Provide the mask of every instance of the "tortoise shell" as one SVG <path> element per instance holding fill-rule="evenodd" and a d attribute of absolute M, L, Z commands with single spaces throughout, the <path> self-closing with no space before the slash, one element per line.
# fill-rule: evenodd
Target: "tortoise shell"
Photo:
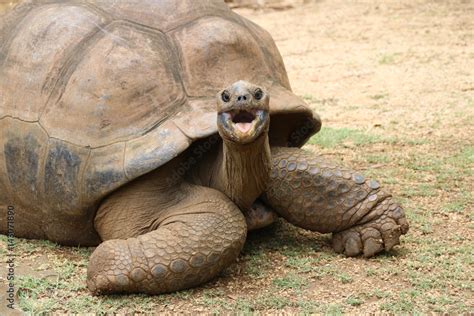
<path fill-rule="evenodd" d="M 58 236 L 58 230 L 47 228 L 69 220 L 89 227 L 98 202 L 107 194 L 128 182 L 163 165 L 181 153 L 194 141 L 217 133 L 215 106 L 215 92 L 237 80 L 245 80 L 264 86 L 269 91 L 272 120 L 270 131 L 270 143 L 285 146 L 300 146 L 320 128 L 320 122 L 301 99 L 292 93 L 282 59 L 270 35 L 257 25 L 232 12 L 222 0 L 197 1 L 193 0 L 63 1 L 26 1 L 0 18 L 0 205 L 10 203 L 29 209 L 32 217 L 47 238 L 64 242 L 65 236 Z"/>

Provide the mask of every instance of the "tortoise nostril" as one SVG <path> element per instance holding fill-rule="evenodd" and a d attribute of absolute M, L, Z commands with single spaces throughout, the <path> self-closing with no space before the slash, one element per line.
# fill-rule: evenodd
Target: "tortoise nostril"
<path fill-rule="evenodd" d="M 240 95 L 242 96 L 238 96 L 237 100 L 240 101 L 246 101 L 247 100 L 247 96 L 245 95 Z"/>

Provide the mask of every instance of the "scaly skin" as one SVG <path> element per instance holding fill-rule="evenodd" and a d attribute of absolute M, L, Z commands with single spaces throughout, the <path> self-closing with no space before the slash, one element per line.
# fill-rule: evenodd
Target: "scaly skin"
<path fill-rule="evenodd" d="M 156 230 L 129 239 L 113 239 L 105 241 L 95 250 L 90 259 L 87 284 L 93 294 L 121 293 L 141 293 L 156 294 L 180 290 L 196 286 L 213 278 L 224 268 L 234 262 L 243 246 L 247 230 L 244 217 L 238 208 L 224 195 L 212 189 L 191 185 L 186 185 L 185 197 L 159 215 L 153 223 L 142 223 L 154 229 L 153 225 L 158 222 Z M 119 225 L 127 225 L 131 223 L 116 222 L 113 226 L 114 216 L 123 212 L 119 208 L 101 216 L 104 225 L 98 224 L 99 229 L 110 230 Z M 129 221 L 140 221 L 141 217 L 130 214 Z M 135 204 L 147 199 L 142 190 L 141 199 L 135 199 Z M 120 227 L 116 227 L 118 232 L 125 231 Z M 151 190 L 150 194 L 157 194 Z M 153 195 L 148 199 L 155 199 Z"/>
<path fill-rule="evenodd" d="M 399 237 L 407 232 L 409 227 L 402 208 L 394 201 L 391 195 L 381 188 L 378 183 L 348 169 L 338 167 L 320 157 L 315 156 L 300 149 L 276 147 L 272 149 L 273 164 L 271 174 L 271 182 L 265 194 L 265 200 L 276 212 L 290 222 L 300 227 L 324 233 L 333 232 L 333 248 L 337 252 L 352 256 L 362 254 L 366 257 L 370 257 L 383 250 L 389 250 L 395 245 L 399 244 Z"/>

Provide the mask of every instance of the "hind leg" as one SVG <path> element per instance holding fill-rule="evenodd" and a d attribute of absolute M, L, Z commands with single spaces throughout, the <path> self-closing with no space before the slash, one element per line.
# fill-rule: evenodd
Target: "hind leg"
<path fill-rule="evenodd" d="M 87 280 L 88 288 L 95 294 L 118 293 L 143 293 L 156 294 L 175 291 L 196 286 L 213 278 L 236 259 L 245 241 L 247 230 L 244 217 L 238 208 L 229 199 L 219 192 L 209 188 L 183 183 L 171 191 L 161 190 L 143 181 L 118 191 L 103 202 L 96 217 L 96 228 L 104 241 L 93 253 L 89 263 Z"/>
<path fill-rule="evenodd" d="M 351 256 L 362 254 L 367 258 L 383 250 L 389 250 L 399 243 L 399 237 L 407 232 L 409 227 L 402 208 L 395 202 L 390 194 L 381 188 L 376 181 L 366 179 L 361 175 L 347 169 L 337 167 L 333 164 L 300 149 L 290 148 L 272 148 L 273 164 L 271 174 L 271 183 L 265 194 L 266 202 L 280 215 L 292 223 L 303 228 L 324 233 L 333 233 L 333 248 L 338 252 Z"/>

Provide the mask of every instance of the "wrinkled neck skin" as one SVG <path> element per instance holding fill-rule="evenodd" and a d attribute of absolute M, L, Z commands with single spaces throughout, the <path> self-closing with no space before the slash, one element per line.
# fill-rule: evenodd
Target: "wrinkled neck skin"
<path fill-rule="evenodd" d="M 219 146 L 217 152 L 211 153 L 200 162 L 199 166 L 192 175 L 194 183 L 210 187 L 222 192 L 227 196 L 243 211 L 245 211 L 250 208 L 252 204 L 265 190 L 269 181 L 271 162 L 271 155 L 269 141 L 267 133 L 263 133 L 260 137 L 253 142 L 248 144 L 240 144 L 227 140 L 223 140 Z"/>
<path fill-rule="evenodd" d="M 265 190 L 269 181 L 271 162 L 271 155 L 268 137 L 268 134 L 264 133 L 258 139 L 251 143 L 247 144 L 240 144 L 224 140 L 222 151 L 222 159 L 216 164 L 218 168 L 217 173 L 217 177 L 214 177 L 214 182 L 210 184 L 217 189 L 223 192 L 243 210 L 250 208 L 252 204 Z"/>

